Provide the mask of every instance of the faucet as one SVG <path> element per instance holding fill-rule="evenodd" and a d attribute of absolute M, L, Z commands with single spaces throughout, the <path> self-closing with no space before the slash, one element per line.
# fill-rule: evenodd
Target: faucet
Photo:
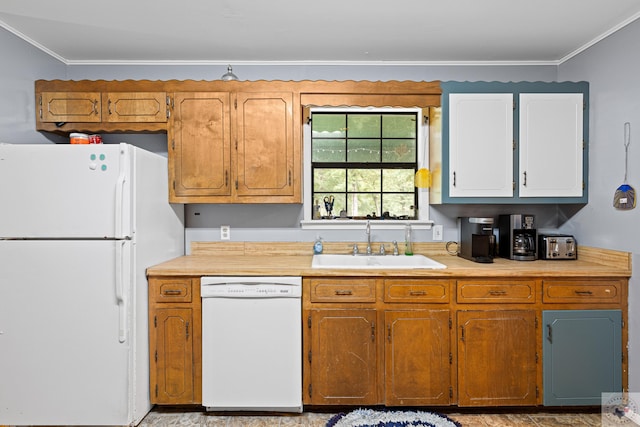
<path fill-rule="evenodd" d="M 367 244 L 366 251 L 367 255 L 368 255 L 372 254 L 371 239 L 371 232 L 370 221 L 367 221 L 366 227 L 365 232 L 366 230 L 367 240 Z"/>

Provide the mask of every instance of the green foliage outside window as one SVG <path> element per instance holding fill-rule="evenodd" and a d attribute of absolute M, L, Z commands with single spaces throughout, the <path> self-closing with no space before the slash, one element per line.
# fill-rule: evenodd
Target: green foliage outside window
<path fill-rule="evenodd" d="M 417 199 L 414 184 L 414 176 L 417 165 L 417 151 L 418 117 L 416 113 L 365 113 L 324 112 L 312 114 L 312 168 L 314 212 L 318 212 L 322 218 L 328 218 L 328 213 L 323 200 L 333 198 L 332 217 L 340 216 L 341 212 L 349 218 L 369 218 L 414 219 L 417 211 Z"/>

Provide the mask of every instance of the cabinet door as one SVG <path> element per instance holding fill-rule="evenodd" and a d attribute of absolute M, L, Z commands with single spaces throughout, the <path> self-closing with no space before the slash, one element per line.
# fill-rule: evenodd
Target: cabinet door
<path fill-rule="evenodd" d="M 377 403 L 377 385 L 376 374 L 377 370 L 376 343 L 376 309 L 318 309 L 310 311 L 311 321 L 311 352 L 310 356 L 311 372 L 311 383 L 307 389 L 311 404 L 341 404 L 348 405 L 355 404 L 364 405 Z"/>
<path fill-rule="evenodd" d="M 490 311 L 461 311 L 457 313 L 458 329 L 458 405 L 463 406 L 496 406 L 533 405 L 537 404 L 535 310 L 492 310 Z"/>
<path fill-rule="evenodd" d="M 156 371 L 151 375 L 152 381 L 150 394 L 152 403 L 159 404 L 170 404 L 195 403 L 194 382 L 193 325 L 192 310 L 187 308 L 169 308 L 165 309 L 156 309 L 151 330 L 151 352 L 152 360 L 151 369 Z"/>
<path fill-rule="evenodd" d="M 449 95 L 449 196 L 453 198 L 458 197 L 513 197 L 513 95 L 509 93 L 457 93 Z"/>
<path fill-rule="evenodd" d="M 294 196 L 294 178 L 293 106 L 293 95 L 289 92 L 280 93 L 237 93 L 237 150 L 238 154 L 236 187 L 238 196 Z"/>
<path fill-rule="evenodd" d="M 104 121 L 112 123 L 123 122 L 132 123 L 166 122 L 168 115 L 167 97 L 165 92 L 109 92 L 104 95 L 103 101 L 106 105 L 102 109 L 107 113 Z"/>
<path fill-rule="evenodd" d="M 552 311 L 543 311 L 544 336 L 543 341 L 543 354 L 544 404 L 553 406 L 576 405 L 600 405 L 603 392 L 622 392 L 622 315 L 620 310 L 566 310 Z"/>
<path fill-rule="evenodd" d="M 399 405 L 448 405 L 450 401 L 450 359 L 449 310 L 419 310 L 415 311 L 385 311 L 386 338 L 385 351 L 385 404 L 390 406 Z"/>
<path fill-rule="evenodd" d="M 101 92 L 41 92 L 39 99 L 39 113 L 41 122 L 68 122 L 91 123 L 101 122 Z"/>
<path fill-rule="evenodd" d="M 583 93 L 524 93 L 520 95 L 519 168 L 519 197 L 583 197 Z"/>
<path fill-rule="evenodd" d="M 231 195 L 230 174 L 231 165 L 230 124 L 229 113 L 230 97 L 229 93 L 176 93 L 174 103 L 174 112 L 169 136 L 170 146 L 169 153 L 170 201 L 174 202 L 197 201 L 198 197 L 215 196 L 227 196 Z M 179 197 L 186 197 L 186 200 Z"/>

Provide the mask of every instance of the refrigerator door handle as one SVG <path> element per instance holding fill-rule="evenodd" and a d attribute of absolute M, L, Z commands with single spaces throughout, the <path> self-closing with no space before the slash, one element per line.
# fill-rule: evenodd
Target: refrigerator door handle
<path fill-rule="evenodd" d="M 124 293 L 124 276 L 125 272 L 124 265 L 124 250 L 125 241 L 118 241 L 116 244 L 115 280 L 115 286 L 116 300 L 119 311 L 119 336 L 118 338 L 120 343 L 124 343 L 126 341 L 127 319 L 126 307 Z"/>
<path fill-rule="evenodd" d="M 123 167 L 121 167 L 119 175 L 116 182 L 115 214 L 115 231 L 114 229 L 115 238 L 124 238 L 122 227 L 123 214 L 124 214 L 123 210 L 124 200 L 123 201 L 124 193 L 124 188 L 126 180 L 126 175 L 125 171 Z"/>

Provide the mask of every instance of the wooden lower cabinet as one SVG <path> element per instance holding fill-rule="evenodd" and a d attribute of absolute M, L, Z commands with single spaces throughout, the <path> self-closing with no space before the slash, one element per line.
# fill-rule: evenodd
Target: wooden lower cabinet
<path fill-rule="evenodd" d="M 339 405 L 360 404 L 376 404 L 378 400 L 377 391 L 377 366 L 376 309 L 320 309 L 311 311 L 309 315 L 310 333 L 312 342 L 309 357 L 311 376 L 311 383 L 306 387 L 311 404 L 335 404 Z"/>
<path fill-rule="evenodd" d="M 391 406 L 451 405 L 451 322 L 450 311 L 446 305 L 449 299 L 449 280 L 389 280 L 369 278 L 315 278 L 305 280 L 303 288 L 308 327 L 303 338 L 308 359 L 306 365 L 304 403 L 319 405 L 364 405 L 383 404 Z"/>
<path fill-rule="evenodd" d="M 386 333 L 385 344 L 385 404 L 393 406 L 412 405 L 448 405 L 451 401 L 451 355 L 449 334 L 450 310 L 390 310 L 384 312 Z"/>
<path fill-rule="evenodd" d="M 415 406 L 453 405 L 475 407 L 599 404 L 593 397 L 603 388 L 628 391 L 627 314 L 627 279 L 585 278 L 463 278 L 345 277 L 303 277 L 303 404 L 308 405 L 354 406 L 360 405 Z M 149 276 L 150 372 L 151 403 L 165 405 L 201 405 L 202 374 L 200 277 Z M 599 376 L 593 375 L 592 369 L 608 373 Z M 592 390 L 588 400 L 580 399 Z"/>
<path fill-rule="evenodd" d="M 200 287 L 199 278 L 149 278 L 149 301 L 150 387 L 150 398 L 152 404 L 201 404 L 201 320 Z"/>
<path fill-rule="evenodd" d="M 193 351 L 193 314 L 192 309 L 186 308 L 169 308 L 155 310 L 152 334 L 155 338 L 154 361 L 156 373 L 155 378 L 155 387 L 152 387 L 151 393 L 154 398 L 154 403 L 173 403 L 192 402 L 194 398 Z"/>
<path fill-rule="evenodd" d="M 537 401 L 537 361 L 536 310 L 475 310 L 457 312 L 458 334 L 457 338 L 458 350 L 458 405 L 463 406 L 498 406 L 535 405 Z"/>

